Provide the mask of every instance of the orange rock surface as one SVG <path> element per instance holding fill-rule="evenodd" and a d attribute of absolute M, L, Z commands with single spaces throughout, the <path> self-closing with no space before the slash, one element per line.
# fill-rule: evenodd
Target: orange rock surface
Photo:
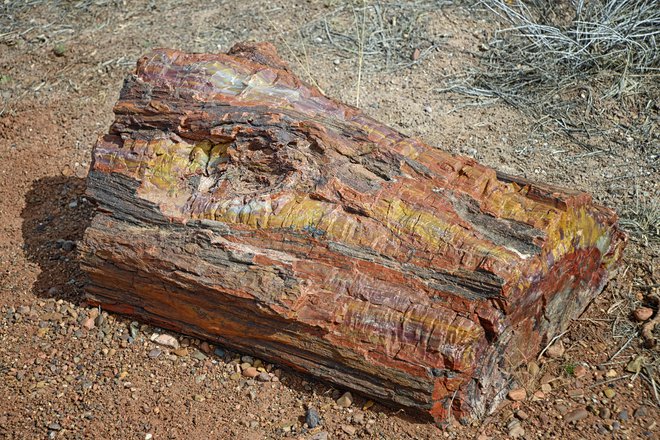
<path fill-rule="evenodd" d="M 359 109 L 334 101 L 295 77 L 269 44 L 237 45 L 227 54 L 188 54 L 161 48 L 142 58 L 122 89 L 113 126 L 96 144 L 87 190 L 99 203 L 99 211 L 81 246 L 82 266 L 89 273 L 88 299 L 109 309 L 235 348 L 293 368 L 376 399 L 429 414 L 440 424 L 452 413 L 460 419 L 482 417 L 494 409 L 510 390 L 512 370 L 534 357 L 548 340 L 563 330 L 602 289 L 626 242 L 612 210 L 594 204 L 589 195 L 503 175 L 466 157 L 458 156 L 405 136 L 365 115 Z"/>

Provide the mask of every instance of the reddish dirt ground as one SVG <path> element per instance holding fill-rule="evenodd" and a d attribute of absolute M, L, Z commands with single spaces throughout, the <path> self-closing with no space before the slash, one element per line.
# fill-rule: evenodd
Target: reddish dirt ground
<path fill-rule="evenodd" d="M 602 293 L 561 339 L 564 352 L 532 360 L 516 377 L 529 396 L 521 402 L 509 401 L 484 422 L 462 427 L 454 422 L 444 431 L 425 421 L 356 396 L 350 408 L 335 404 L 342 391 L 287 371 L 278 371 L 280 381 L 261 383 L 235 375 L 240 354 L 220 351 L 176 334 L 188 349 L 178 354 L 149 340 L 155 329 L 103 312 L 96 320 L 83 302 L 84 279 L 76 262 L 75 242 L 81 238 L 93 212 L 93 204 L 85 198 L 85 179 L 95 138 L 107 130 L 122 81 L 138 57 L 152 47 L 171 47 L 191 51 L 226 51 L 235 41 L 272 41 L 303 79 L 309 70 L 326 94 L 351 103 L 355 101 L 357 62 L 322 41 L 306 40 L 304 57 L 298 27 L 335 9 L 337 1 L 215 2 L 159 1 L 5 2 L 0 21 L 0 365 L 0 438 L 243 439 L 280 438 L 320 439 L 545 438 L 657 438 L 660 431 L 658 404 L 658 348 L 646 348 L 632 311 L 645 304 L 657 314 L 659 242 L 633 236 L 620 270 Z M 424 32 L 440 43 L 436 49 L 416 65 L 390 72 L 366 68 L 362 79 L 360 106 L 375 118 L 447 150 L 472 155 L 484 163 L 509 173 L 591 192 L 598 201 L 621 211 L 640 197 L 657 198 L 660 190 L 657 148 L 642 148 L 625 132 L 612 131 L 594 154 L 558 135 L 538 133 L 535 122 L 504 105 L 462 107 L 438 90 L 442 81 L 476 62 L 471 55 L 484 41 L 493 25 L 469 7 L 448 6 L 430 11 Z M 323 423 L 310 430 L 304 423 L 308 406 L 318 410 Z M 636 375 L 634 361 L 643 368 Z"/>

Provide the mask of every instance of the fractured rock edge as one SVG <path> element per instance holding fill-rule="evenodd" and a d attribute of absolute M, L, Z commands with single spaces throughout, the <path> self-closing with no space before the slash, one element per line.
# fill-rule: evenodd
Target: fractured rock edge
<path fill-rule="evenodd" d="M 612 210 L 595 205 L 587 194 L 506 176 L 465 157 L 456 156 L 407 137 L 365 116 L 360 110 L 331 100 L 295 77 L 269 44 L 237 45 L 227 54 L 187 54 L 162 48 L 140 59 L 135 75 L 128 76 L 115 109 L 116 118 L 108 134 L 96 142 L 87 190 L 100 206 L 81 246 L 81 266 L 89 274 L 88 299 L 104 308 L 140 318 L 160 326 L 213 341 L 288 366 L 378 400 L 429 414 L 439 423 L 446 421 L 451 411 L 460 421 L 492 412 L 509 390 L 512 370 L 535 356 L 545 342 L 566 328 L 602 290 L 627 241 Z"/>

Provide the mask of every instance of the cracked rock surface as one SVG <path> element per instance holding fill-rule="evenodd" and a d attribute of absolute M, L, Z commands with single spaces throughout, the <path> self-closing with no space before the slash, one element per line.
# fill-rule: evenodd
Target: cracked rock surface
<path fill-rule="evenodd" d="M 218 343 L 291 367 L 373 398 L 430 414 L 439 423 L 451 413 L 459 419 L 480 418 L 491 412 L 510 390 L 510 371 L 534 354 L 578 316 L 603 287 L 620 257 L 626 241 L 613 211 L 593 203 L 589 195 L 505 175 L 466 157 L 451 154 L 408 137 L 364 115 L 360 110 L 334 101 L 296 78 L 269 44 L 237 45 L 226 55 L 188 54 L 162 48 L 145 56 L 125 82 L 110 130 L 95 146 L 87 190 L 100 207 L 80 246 L 81 264 L 89 276 L 88 299 L 102 307 Z"/>

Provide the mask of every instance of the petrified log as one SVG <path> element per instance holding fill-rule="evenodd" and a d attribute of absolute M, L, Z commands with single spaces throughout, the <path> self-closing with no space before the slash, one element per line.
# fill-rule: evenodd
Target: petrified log
<path fill-rule="evenodd" d="M 82 267 L 89 273 L 88 298 L 105 308 L 212 341 L 286 365 L 376 399 L 428 412 L 440 423 L 452 412 L 458 418 L 480 417 L 492 410 L 509 390 L 512 370 L 539 353 L 540 346 L 566 327 L 602 289 L 626 242 L 612 210 L 593 204 L 589 195 L 503 175 L 468 158 L 454 155 L 405 136 L 364 115 L 360 110 L 334 101 L 295 77 L 269 44 L 235 46 L 228 54 L 191 54 L 159 49 L 142 58 L 122 89 L 111 131 L 97 142 L 88 181 L 88 193 L 99 202 L 99 210 L 81 245 Z"/>

